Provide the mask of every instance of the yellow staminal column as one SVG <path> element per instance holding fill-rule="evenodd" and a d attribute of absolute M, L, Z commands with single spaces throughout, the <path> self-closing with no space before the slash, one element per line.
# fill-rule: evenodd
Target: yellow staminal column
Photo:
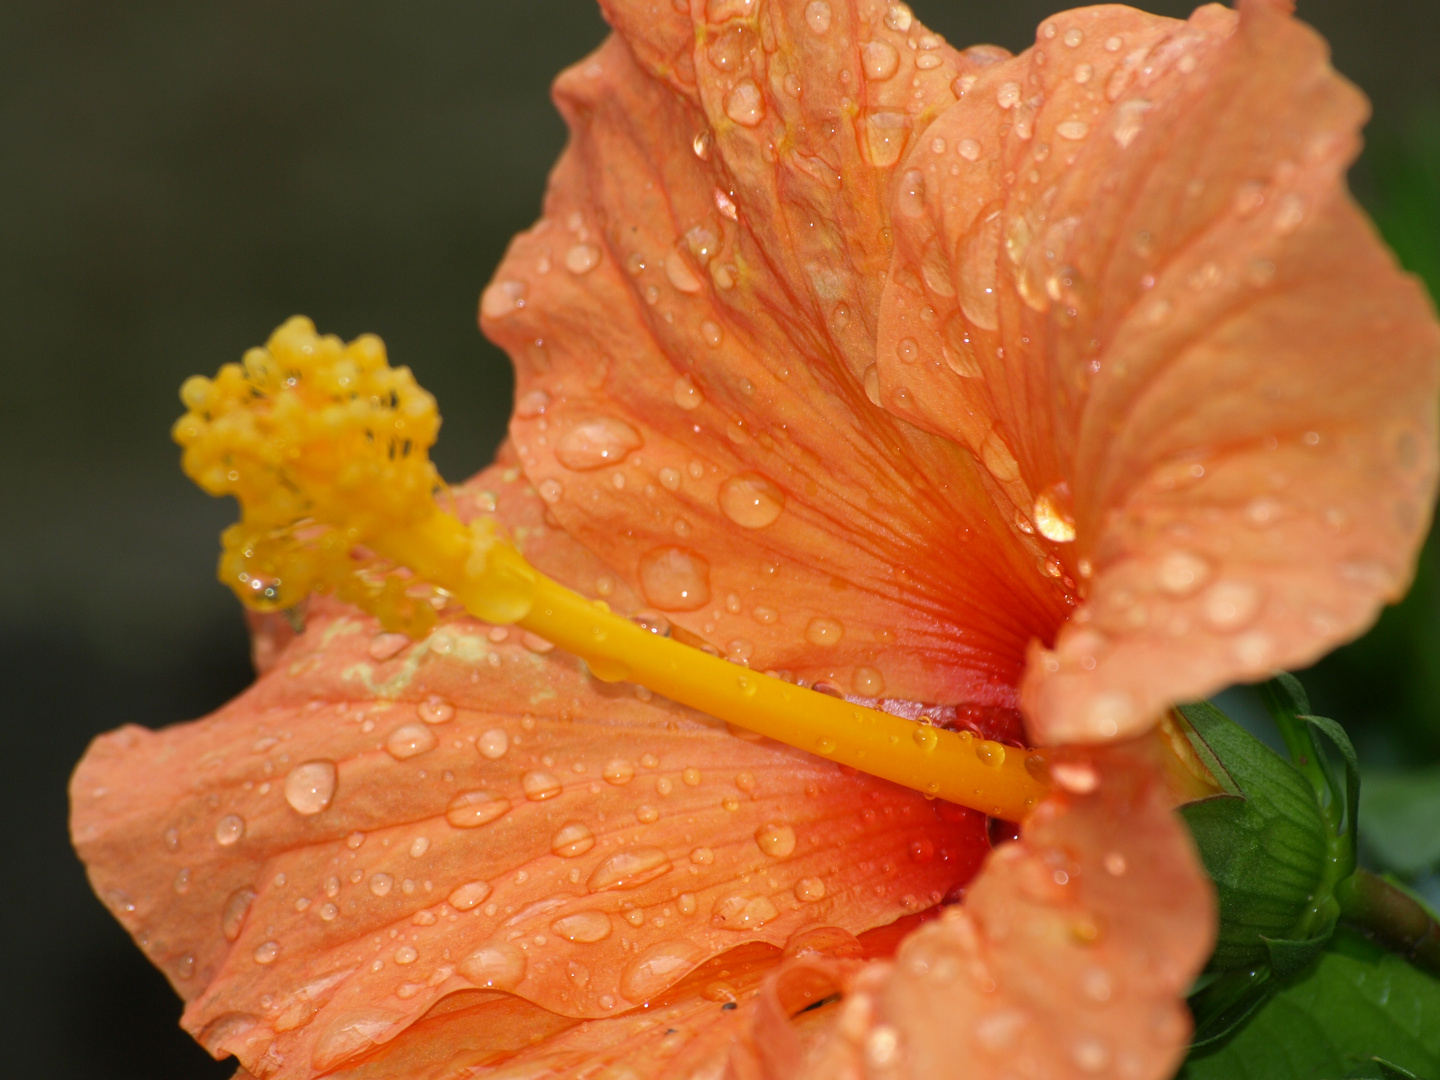
<path fill-rule="evenodd" d="M 220 575 L 250 606 L 270 609 L 291 605 L 312 588 L 330 589 L 414 633 L 425 628 L 393 607 L 395 592 L 362 581 L 375 568 L 356 549 L 367 549 L 447 592 L 479 619 L 521 626 L 585 660 L 596 677 L 608 681 L 631 680 L 717 718 L 902 785 L 1009 820 L 1019 820 L 1045 791 L 1035 753 L 916 723 L 784 682 L 652 633 L 535 571 L 486 519 L 467 525 L 435 503 L 439 479 L 426 455 L 439 425 L 433 401 L 403 369 L 389 369 L 378 339 L 362 338 L 345 346 L 333 337 L 318 338 L 308 320 L 291 319 L 241 365 L 227 365 L 216 379 L 188 381 L 182 396 L 191 409 L 175 426 L 187 474 L 214 494 L 233 494 L 241 501 L 242 521 L 228 532 Z"/>

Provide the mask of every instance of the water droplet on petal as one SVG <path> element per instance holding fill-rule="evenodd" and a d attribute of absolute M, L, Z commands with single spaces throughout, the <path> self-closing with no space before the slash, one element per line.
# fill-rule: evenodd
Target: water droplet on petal
<path fill-rule="evenodd" d="M 884 692 L 884 678 L 876 668 L 865 666 L 856 667 L 852 680 L 852 688 L 856 694 L 866 697 L 878 697 Z"/>
<path fill-rule="evenodd" d="M 866 77 L 873 81 L 883 81 L 889 79 L 896 73 L 899 63 L 899 54 L 892 44 L 882 39 L 876 39 L 864 43 L 861 47 L 862 64 Z"/>
<path fill-rule="evenodd" d="M 966 160 L 973 162 L 979 159 L 981 152 L 980 144 L 976 140 L 967 138 L 959 141 L 956 148 L 959 155 Z"/>
<path fill-rule="evenodd" d="M 841 640 L 844 630 L 843 626 L 839 621 L 824 617 L 816 617 L 811 619 L 807 625 L 805 633 L 806 640 L 815 645 L 827 646 L 836 644 Z"/>
<path fill-rule="evenodd" d="M 516 280 L 504 280 L 494 282 L 485 289 L 481 299 L 481 314 L 488 318 L 496 319 L 505 317 L 524 305 L 524 300 L 527 290 L 524 283 Z"/>
<path fill-rule="evenodd" d="M 558 480 L 551 478 L 542 481 L 537 487 L 537 492 L 545 502 L 552 504 L 559 502 L 564 492 L 563 484 Z"/>
<path fill-rule="evenodd" d="M 510 810 L 511 804 L 508 799 L 488 791 L 476 790 L 461 793 L 454 797 L 446 809 L 446 817 L 450 824 L 458 828 L 475 828 L 486 824 L 502 816 Z"/>
<path fill-rule="evenodd" d="M 866 396 L 872 404 L 878 407 L 882 405 L 878 372 L 876 365 L 871 364 L 864 371 L 862 381 Z"/>
<path fill-rule="evenodd" d="M 724 103 L 725 114 L 734 122 L 748 128 L 756 127 L 766 116 L 766 107 L 763 93 L 752 79 L 744 78 L 726 96 Z"/>
<path fill-rule="evenodd" d="M 1070 498 L 1068 485 L 1063 482 L 1052 486 L 1038 496 L 1034 502 L 1033 513 L 1036 525 L 1041 534 L 1054 543 L 1071 543 L 1076 537 L 1075 523 L 1070 510 Z"/>
<path fill-rule="evenodd" d="M 522 788 L 527 799 L 534 801 L 541 801 L 560 795 L 562 788 L 562 783 L 556 776 L 548 772 L 538 770 L 526 772 L 521 779 Z"/>
<path fill-rule="evenodd" d="M 778 916 L 779 912 L 775 904 L 768 896 L 737 893 L 718 898 L 712 910 L 711 923 L 718 928 L 737 931 L 758 929 Z"/>
<path fill-rule="evenodd" d="M 909 30 L 913 21 L 913 14 L 910 8 L 904 3 L 895 3 L 889 7 L 884 18 L 885 25 L 890 29 L 902 33 Z"/>
<path fill-rule="evenodd" d="M 678 547 L 664 547 L 650 550 L 641 557 L 639 567 L 640 585 L 649 604 L 664 611 L 694 611 L 704 606 L 711 599 L 709 562 L 694 552 Z"/>
<path fill-rule="evenodd" d="M 824 898 L 826 894 L 826 888 L 824 883 L 820 878 L 808 877 L 799 880 L 794 887 L 794 894 L 797 900 L 803 903 L 815 902 Z"/>
<path fill-rule="evenodd" d="M 1078 141 L 1084 139 L 1089 134 L 1089 125 L 1083 121 L 1077 120 L 1068 120 L 1057 125 L 1056 132 L 1061 138 L 1072 141 Z"/>
<path fill-rule="evenodd" d="M 589 272 L 600 262 L 601 252 L 599 248 L 591 244 L 582 243 L 574 245 L 567 251 L 564 262 L 567 269 L 573 274 L 582 275 Z"/>
<path fill-rule="evenodd" d="M 588 471 L 619 463 L 629 454 L 643 445 L 643 438 L 633 426 L 621 419 L 610 417 L 598 417 L 579 422 L 568 430 L 556 446 L 555 455 L 561 464 L 572 470 Z"/>
<path fill-rule="evenodd" d="M 392 875 L 381 872 L 372 875 L 369 881 L 368 886 L 371 893 L 378 897 L 386 896 L 392 889 L 394 882 Z"/>
<path fill-rule="evenodd" d="M 704 403 L 704 395 L 689 376 L 680 376 L 675 381 L 672 391 L 673 400 L 681 408 L 687 411 L 692 411 Z"/>
<path fill-rule="evenodd" d="M 589 876 L 587 886 L 591 892 L 635 888 L 666 873 L 672 868 L 668 857 L 662 849 L 642 847 L 619 852 L 602 861 Z"/>
<path fill-rule="evenodd" d="M 703 951 L 699 945 L 684 940 L 675 940 L 656 944 L 645 950 L 623 970 L 620 981 L 620 993 L 631 1002 L 643 1002 L 668 988 L 691 970 L 703 958 Z"/>
<path fill-rule="evenodd" d="M 235 814 L 228 814 L 220 818 L 215 827 L 214 836 L 217 843 L 224 847 L 232 846 L 240 840 L 245 834 L 246 824 L 243 818 Z"/>
<path fill-rule="evenodd" d="M 467 911 L 476 907 L 490 895 L 492 888 L 486 881 L 472 881 L 461 885 L 454 889 L 447 897 L 447 902 L 458 911 Z"/>
<path fill-rule="evenodd" d="M 378 662 L 383 662 L 392 658 L 411 644 L 411 640 L 406 634 L 388 633 L 377 634 L 373 637 L 367 649 L 369 656 Z"/>
<path fill-rule="evenodd" d="M 494 728 L 486 731 L 478 738 L 476 744 L 478 752 L 484 757 L 491 760 L 497 760 L 505 755 L 509 746 L 509 740 L 507 732 L 501 728 Z"/>
<path fill-rule="evenodd" d="M 535 389 L 520 395 L 516 400 L 515 409 L 516 415 L 524 419 L 532 419 L 543 415 L 550 402 L 550 395 L 542 389 Z"/>
<path fill-rule="evenodd" d="M 255 948 L 252 954 L 255 964 L 268 965 L 278 958 L 280 950 L 279 943 L 272 940 L 264 942 Z"/>
<path fill-rule="evenodd" d="M 1201 601 L 1201 609 L 1204 620 L 1213 629 L 1220 632 L 1233 632 L 1246 626 L 1255 618 L 1260 609 L 1262 597 L 1260 589 L 1251 583 L 1231 580 L 1218 581 L 1208 589 Z"/>
<path fill-rule="evenodd" d="M 242 888 L 236 890 L 229 895 L 222 910 L 221 921 L 222 933 L 226 940 L 233 942 L 239 937 L 249 910 L 257 894 L 251 888 Z"/>
<path fill-rule="evenodd" d="M 1156 581 L 1162 591 L 1176 597 L 1185 597 L 1207 584 L 1212 572 L 1210 564 L 1198 555 L 1183 550 L 1169 553 L 1162 558 L 1157 568 Z"/>
<path fill-rule="evenodd" d="M 820 35 L 828 34 L 832 21 L 832 12 L 831 5 L 825 0 L 813 0 L 805 7 L 805 17 L 807 25 L 813 33 Z"/>
<path fill-rule="evenodd" d="M 447 701 L 437 696 L 432 696 L 417 707 L 417 713 L 421 720 L 430 724 L 443 724 L 453 719 L 456 712 L 455 707 Z"/>
<path fill-rule="evenodd" d="M 593 848 L 596 842 L 593 832 L 581 822 L 567 822 L 552 836 L 551 849 L 555 855 L 566 858 L 572 858 L 584 854 Z"/>
<path fill-rule="evenodd" d="M 756 831 L 755 838 L 758 845 L 765 854 L 775 858 L 785 858 L 794 852 L 796 845 L 796 834 L 790 826 L 771 823 L 763 826 Z"/>
<path fill-rule="evenodd" d="M 430 728 L 422 724 L 411 723 L 400 726 L 390 733 L 386 740 L 385 748 L 390 755 L 399 760 L 405 760 L 425 753 L 435 748 L 438 742 L 436 735 Z"/>
<path fill-rule="evenodd" d="M 609 937 L 612 931 L 612 924 L 609 916 L 603 912 L 592 910 L 586 910 L 567 915 L 552 922 L 551 928 L 555 933 L 569 941 L 579 943 L 594 943 Z"/>
<path fill-rule="evenodd" d="M 899 159 L 907 142 L 910 126 L 908 114 L 898 110 L 875 110 L 868 114 L 865 121 L 866 145 L 871 164 L 880 168 L 887 168 L 894 165 Z"/>
<path fill-rule="evenodd" d="M 284 787 L 284 795 L 287 802 L 297 813 L 308 816 L 320 813 L 330 805 L 336 789 L 337 773 L 334 763 L 326 760 L 304 762 L 291 770 L 286 779 Z"/>
<path fill-rule="evenodd" d="M 491 941 L 475 951 L 457 965 L 458 973 L 478 987 L 506 990 L 512 989 L 524 980 L 527 966 L 527 957 L 519 948 L 506 942 Z"/>
<path fill-rule="evenodd" d="M 780 516 L 785 504 L 784 490 L 759 473 L 747 472 L 730 477 L 721 484 L 718 495 L 719 504 L 726 517 L 743 528 L 758 529 L 773 523 Z"/>
<path fill-rule="evenodd" d="M 345 1012 L 330 1023 L 316 1041 L 311 1057 L 311 1063 L 317 1072 L 326 1072 L 369 1049 L 383 1038 L 400 1021 L 400 1014 L 380 1008 L 362 1008 Z"/>
<path fill-rule="evenodd" d="M 1115 110 L 1115 117 L 1112 129 L 1112 138 L 1122 149 L 1128 147 L 1142 129 L 1145 115 L 1151 107 L 1152 102 L 1142 99 L 1132 99 L 1121 103 Z"/>
<path fill-rule="evenodd" d="M 702 282 L 691 267 L 686 256 L 676 247 L 665 258 L 665 268 L 667 279 L 680 292 L 691 295 L 699 293 L 703 287 Z"/>

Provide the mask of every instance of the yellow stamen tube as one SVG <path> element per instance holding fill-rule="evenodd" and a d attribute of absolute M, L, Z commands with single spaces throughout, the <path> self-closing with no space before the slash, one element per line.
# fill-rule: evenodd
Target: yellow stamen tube
<path fill-rule="evenodd" d="M 329 588 L 405 629 L 422 633 L 425 626 L 394 606 L 397 590 L 377 583 L 372 552 L 448 593 L 474 615 L 492 623 L 515 624 L 584 659 L 594 675 L 605 681 L 630 680 L 717 718 L 916 790 L 1008 820 L 1020 820 L 1045 791 L 1036 753 L 914 722 L 787 683 L 653 633 L 544 576 L 498 536 L 489 518 L 467 525 L 435 503 L 439 480 L 426 454 L 439 425 L 433 401 L 404 369 L 389 369 L 379 340 L 364 337 L 346 346 L 333 337 L 318 337 L 308 320 L 291 319 L 241 365 L 227 365 L 215 380 L 191 379 L 181 394 L 191 410 L 175 425 L 187 473 L 212 494 L 235 494 L 242 504 L 242 522 L 227 532 L 220 576 L 251 606 L 274 609 L 295 603 L 312 588 Z"/>

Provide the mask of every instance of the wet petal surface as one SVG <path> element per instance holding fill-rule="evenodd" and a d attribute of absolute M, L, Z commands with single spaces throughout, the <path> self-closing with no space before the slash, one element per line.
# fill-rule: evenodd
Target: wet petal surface
<path fill-rule="evenodd" d="M 1236 14 L 1211 5 L 1181 23 L 1114 6 L 1067 11 L 1042 24 L 1033 50 L 985 69 L 905 160 L 913 182 L 896 200 L 897 265 L 885 294 L 878 345 L 879 391 L 886 407 L 971 448 L 1003 486 L 1015 514 L 1047 542 L 1049 571 L 1076 582 L 1084 603 L 1050 650 L 1033 651 L 1022 691 L 1026 712 L 1041 740 L 1100 739 L 1140 729 L 1166 704 L 1283 667 L 1303 665 L 1365 626 L 1407 583 L 1435 482 L 1436 326 L 1418 284 L 1401 275 L 1345 193 L 1342 173 L 1356 152 L 1365 101 L 1330 69 L 1323 41 L 1272 5 L 1255 1 Z"/>
<path fill-rule="evenodd" d="M 207 720 L 157 733 L 129 727 L 99 739 L 73 780 L 74 833 L 97 890 L 188 1001 L 184 1023 L 213 1053 L 232 1052 L 257 1076 L 309 1076 L 367 1057 L 422 1017 L 505 996 L 481 1011 L 521 1031 L 622 1013 L 668 990 L 695 967 L 745 941 L 781 945 L 802 927 L 827 923 L 854 934 L 933 904 L 972 875 L 986 848 L 984 819 L 763 740 L 733 736 L 720 724 L 625 685 L 600 685 L 560 650 L 538 652 L 515 632 L 460 619 L 397 649 L 373 623 L 334 603 L 314 600 L 305 627 L 253 689 Z M 499 465 L 460 492 L 461 506 L 494 505 L 532 561 L 561 576 L 584 577 L 595 570 L 585 553 L 543 522 L 543 505 L 516 468 Z M 530 1025 L 540 1013 L 571 1018 Z"/>

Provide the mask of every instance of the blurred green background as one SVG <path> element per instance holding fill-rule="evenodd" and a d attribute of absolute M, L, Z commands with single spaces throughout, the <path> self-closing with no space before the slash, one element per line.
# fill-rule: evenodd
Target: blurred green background
<path fill-rule="evenodd" d="M 169 434 L 182 378 L 234 359 L 295 311 L 344 336 L 374 330 L 440 399 L 448 420 L 435 456 L 446 476 L 459 479 L 485 464 L 502 434 L 512 392 L 507 361 L 476 332 L 475 302 L 511 234 L 532 222 L 564 132 L 546 97 L 550 78 L 602 40 L 606 28 L 587 0 L 251 3 L 54 1 L 0 4 L 0 357 L 10 401 L 0 432 L 0 695 L 6 738 L 0 943 L 8 968 L 0 1032 L 10 1075 L 98 1079 L 229 1076 L 174 1027 L 179 1003 L 90 894 L 66 841 L 64 782 L 90 736 L 128 721 L 157 726 L 206 713 L 249 682 L 247 647 L 235 601 L 212 579 L 218 533 L 234 510 L 202 495 L 181 476 Z M 1353 183 L 1406 263 L 1440 287 L 1440 10 L 1434 0 L 1302 0 L 1300 13 L 1332 39 L 1338 67 L 1370 93 L 1378 114 Z M 1440 549 L 1431 541 L 1414 594 L 1363 641 L 1338 653 L 1306 678 L 1318 707 L 1351 725 L 1367 763 L 1391 767 L 1440 762 Z M 919 0 L 916 14 L 954 43 L 1025 47 L 1041 18 L 1067 5 L 1029 0 Z M 1419 815 L 1416 835 L 1440 836 L 1440 801 Z M 1414 818 L 1417 801 L 1403 789 L 1390 802 Z M 1184 16 L 1191 5 L 1167 1 L 1151 9 Z"/>

